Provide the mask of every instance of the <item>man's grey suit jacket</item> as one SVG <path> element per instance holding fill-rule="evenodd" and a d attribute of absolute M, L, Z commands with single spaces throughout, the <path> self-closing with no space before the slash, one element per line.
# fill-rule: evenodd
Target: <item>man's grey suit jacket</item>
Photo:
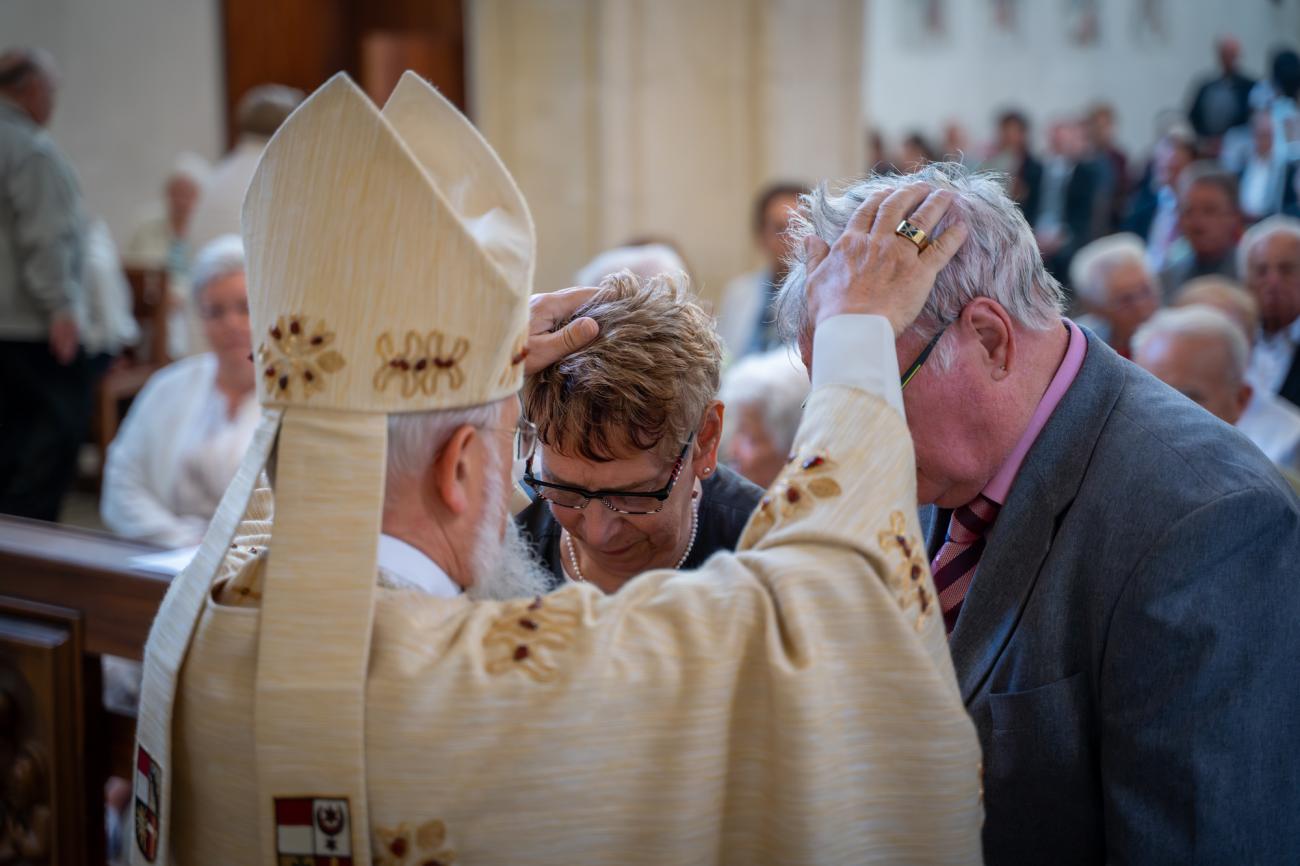
<path fill-rule="evenodd" d="M 1187 864 L 1300 863 L 1300 503 L 1272 466 L 1245 438 L 1090 335 L 1082 369 L 1029 453 L 997 519 L 950 641 L 963 697 L 978 727 L 984 754 L 986 802 L 985 855 L 990 864 L 1086 863 Z M 932 556 L 942 542 L 950 512 L 929 507 L 921 510 Z"/>

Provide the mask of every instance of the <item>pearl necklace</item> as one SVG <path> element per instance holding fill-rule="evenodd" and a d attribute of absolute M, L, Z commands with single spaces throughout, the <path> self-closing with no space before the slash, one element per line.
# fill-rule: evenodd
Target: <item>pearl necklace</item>
<path fill-rule="evenodd" d="M 684 553 L 674 567 L 676 569 L 681 569 L 691 553 L 697 536 L 699 504 L 703 497 L 701 496 L 693 500 L 691 531 L 689 541 Z M 564 535 L 564 541 L 574 579 L 579 582 L 588 582 L 581 571 L 571 535 L 565 530 Z"/>

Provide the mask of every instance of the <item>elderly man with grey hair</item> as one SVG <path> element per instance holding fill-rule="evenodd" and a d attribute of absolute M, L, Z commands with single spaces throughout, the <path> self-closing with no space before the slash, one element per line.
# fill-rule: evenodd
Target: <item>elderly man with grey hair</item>
<path fill-rule="evenodd" d="M 1239 260 L 1246 287 L 1259 304 L 1261 329 L 1255 341 L 1249 374 L 1253 386 L 1276 394 L 1300 407 L 1300 323 L 1300 219 L 1277 215 L 1258 223 L 1247 232 L 1239 246 Z"/>
<path fill-rule="evenodd" d="M 1085 314 L 1079 320 L 1123 357 L 1130 357 L 1130 342 L 1134 332 L 1160 307 L 1160 289 L 1147 264 L 1145 246 L 1139 236 L 1129 233 L 1121 233 L 1098 239 L 1081 248 L 1070 264 L 1070 279 Z"/>
<path fill-rule="evenodd" d="M 1300 467 L 1300 413 L 1283 400 L 1256 399 L 1251 385 L 1245 379 L 1250 349 L 1248 340 L 1239 325 L 1225 313 L 1212 307 L 1195 304 L 1160 312 L 1140 328 L 1134 339 L 1134 362 L 1228 424 L 1238 428 L 1277 465 L 1292 484 Z"/>
<path fill-rule="evenodd" d="M 921 184 L 955 203 L 937 225 L 915 217 L 899 225 L 894 243 L 915 243 L 922 258 L 956 218 L 969 230 L 969 240 L 940 272 L 920 317 L 896 342 L 898 369 L 877 372 L 901 376 L 930 556 L 963 698 L 979 730 L 984 756 L 986 803 L 984 851 L 988 863 L 1086 863 L 1293 862 L 1300 858 L 1300 788 L 1295 784 L 1294 757 L 1300 749 L 1300 692 L 1294 688 L 1295 659 L 1300 656 L 1300 601 L 1295 564 L 1300 557 L 1300 504 L 1267 459 L 1236 433 L 1062 317 L 1062 291 L 1043 266 L 1030 228 L 994 178 L 937 165 L 910 176 L 869 178 L 836 194 L 821 188 L 808 196 L 796 228 L 796 259 L 781 292 L 781 318 L 808 356 L 809 307 L 819 285 L 877 250 L 844 229 L 860 204 L 871 214 L 886 197 Z"/>
<path fill-rule="evenodd" d="M 1250 398 L 1243 412 L 1234 425 L 1280 468 L 1294 487 L 1300 488 L 1300 408 L 1276 394 L 1250 384 L 1248 373 L 1243 373 L 1243 380 L 1251 390 Z M 1260 311 L 1257 301 L 1236 282 L 1223 277 L 1206 276 L 1188 282 L 1175 300 L 1173 308 L 1204 306 L 1222 313 L 1245 335 L 1248 364 L 1254 341 L 1260 330 Z"/>

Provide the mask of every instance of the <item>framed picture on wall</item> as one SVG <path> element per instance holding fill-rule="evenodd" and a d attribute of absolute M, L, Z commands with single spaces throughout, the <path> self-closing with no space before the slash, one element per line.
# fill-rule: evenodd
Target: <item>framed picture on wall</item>
<path fill-rule="evenodd" d="M 1140 45 L 1166 44 L 1168 36 L 1168 23 L 1165 0 L 1134 0 L 1132 29 L 1135 42 Z"/>
<path fill-rule="evenodd" d="M 1070 43 L 1080 47 L 1094 47 L 1100 41 L 1101 33 L 1100 6 L 1099 0 L 1065 0 L 1064 18 L 1067 38 Z"/>
<path fill-rule="evenodd" d="M 1023 0 L 988 0 L 989 14 L 991 30 L 995 36 L 1014 37 L 1021 35 L 1023 23 Z"/>

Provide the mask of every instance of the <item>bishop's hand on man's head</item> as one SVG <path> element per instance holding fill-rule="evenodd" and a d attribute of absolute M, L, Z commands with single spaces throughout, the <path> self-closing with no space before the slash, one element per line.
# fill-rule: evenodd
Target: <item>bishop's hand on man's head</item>
<path fill-rule="evenodd" d="M 806 298 L 810 327 L 799 340 L 805 364 L 811 369 L 812 330 L 823 320 L 839 314 L 876 314 L 888 318 L 896 337 L 915 321 L 931 291 L 936 275 L 952 258 L 968 236 L 967 226 L 959 219 L 952 222 L 940 235 L 929 237 L 955 200 L 951 191 L 935 189 L 926 183 L 917 183 L 894 191 L 882 190 L 863 201 L 833 246 L 812 234 L 806 239 Z M 920 242 L 903 234 L 903 224 L 922 231 Z"/>

